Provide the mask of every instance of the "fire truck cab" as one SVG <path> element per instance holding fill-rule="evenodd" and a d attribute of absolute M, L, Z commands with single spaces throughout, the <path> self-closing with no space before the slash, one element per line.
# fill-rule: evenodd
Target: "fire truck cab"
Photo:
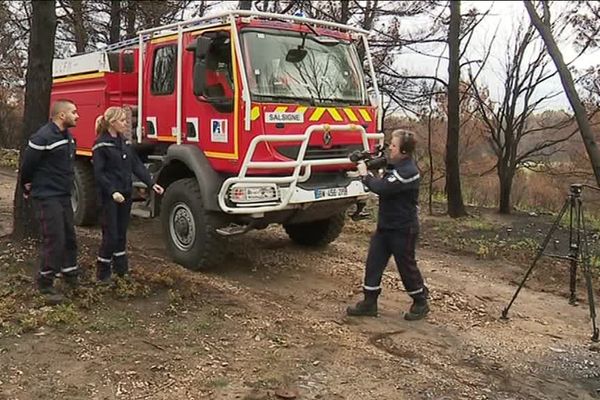
<path fill-rule="evenodd" d="M 382 138 L 377 100 L 379 96 L 365 31 L 353 27 L 301 17 L 248 11 L 233 11 L 141 31 L 136 39 L 111 45 L 97 52 L 54 61 L 53 99 L 68 98 L 76 103 L 81 118 L 73 132 L 77 142 L 76 178 L 73 201 L 77 224 L 92 224 L 97 214 L 91 154 L 95 138 L 94 121 L 109 106 L 122 106 L 131 112 L 131 141 L 156 181 L 166 189 L 163 197 L 146 190 L 145 201 L 148 217 L 160 216 L 167 248 L 175 261 L 191 269 L 222 263 L 224 238 L 281 223 L 291 239 L 300 244 L 315 246 L 328 244 L 340 234 L 348 207 L 365 199 L 368 195 L 347 155 L 355 150 L 372 150 Z M 369 95 L 363 65 L 367 66 L 373 96 Z M 135 186 L 144 191 L 144 184 L 136 182 Z"/>

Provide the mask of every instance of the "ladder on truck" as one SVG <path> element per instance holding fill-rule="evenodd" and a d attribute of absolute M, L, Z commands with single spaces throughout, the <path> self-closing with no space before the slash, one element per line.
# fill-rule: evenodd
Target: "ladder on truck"
<path fill-rule="evenodd" d="M 53 60 L 53 79 L 69 76 L 97 72 L 111 72 L 110 64 L 108 57 L 108 53 L 118 50 L 130 48 L 132 49 L 137 47 L 140 39 L 136 37 L 108 45 L 91 53 L 82 53 L 66 58 Z M 148 35 L 145 39 L 146 41 L 149 37 Z"/>

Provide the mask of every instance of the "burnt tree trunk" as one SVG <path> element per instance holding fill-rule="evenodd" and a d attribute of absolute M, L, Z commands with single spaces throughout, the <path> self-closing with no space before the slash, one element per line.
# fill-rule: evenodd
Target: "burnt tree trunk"
<path fill-rule="evenodd" d="M 429 215 L 433 215 L 433 190 L 434 170 L 434 166 L 432 144 L 432 114 L 433 110 L 430 102 L 430 109 L 427 120 L 428 138 L 427 148 L 429 164 L 429 168 L 428 199 L 428 205 Z"/>
<path fill-rule="evenodd" d="M 28 50 L 28 61 L 26 77 L 23 128 L 20 141 L 21 156 L 19 162 L 19 166 L 22 162 L 22 157 L 30 135 L 48 121 L 50 102 L 50 96 L 52 80 L 52 67 L 56 26 L 55 0 L 49 1 L 32 1 L 32 14 L 30 36 Z M 14 198 L 13 225 L 13 237 L 18 239 L 38 236 L 38 224 L 35 219 L 31 199 L 25 201 L 19 176 Z"/>
<path fill-rule="evenodd" d="M 460 70 L 460 26 L 461 22 L 460 7 L 460 1 L 450 1 L 450 18 L 448 38 L 449 56 L 449 64 L 448 71 L 449 75 L 448 88 L 448 119 L 446 153 L 445 157 L 446 169 L 446 190 L 448 201 L 448 215 L 455 218 L 466 215 L 465 208 L 463 202 L 460 179 L 460 167 L 458 155 L 459 149 L 460 111 L 460 96 L 459 92 Z"/>
<path fill-rule="evenodd" d="M 76 0 L 71 3 L 72 11 L 72 20 L 75 43 L 77 53 L 84 53 L 88 42 L 88 34 L 86 28 L 84 24 L 85 19 L 84 12 L 84 3 L 80 0 Z"/>
<path fill-rule="evenodd" d="M 499 205 L 499 213 L 504 214 L 511 214 L 511 196 L 512 186 L 515 170 L 511 165 L 507 165 L 503 163 L 498 165 L 498 173 L 500 190 Z"/>
<path fill-rule="evenodd" d="M 543 21 L 537 13 L 531 1 L 525 0 L 524 3 L 532 23 L 535 27 L 545 43 L 545 46 L 557 69 L 564 89 L 576 118 L 580 132 L 596 178 L 597 185 L 600 186 L 600 150 L 594 138 L 588 118 L 584 107 L 576 90 L 572 75 L 567 66 L 553 36 L 550 26 L 550 20 L 548 4 L 542 2 L 544 9 L 544 19 Z"/>
<path fill-rule="evenodd" d="M 340 23 L 345 24 L 347 24 L 350 18 L 350 2 L 346 1 L 342 1 L 340 5 L 341 9 L 340 10 Z"/>
<path fill-rule="evenodd" d="M 121 12 L 121 4 L 120 0 L 111 0 L 110 17 L 110 22 L 109 43 L 116 43 L 120 41 Z"/>
<path fill-rule="evenodd" d="M 136 37 L 136 25 L 137 9 L 137 5 L 136 1 L 128 0 L 125 14 L 126 32 L 127 39 Z"/>
<path fill-rule="evenodd" d="M 240 0 L 238 4 L 238 8 L 241 10 L 251 10 L 252 6 L 252 1 L 248 0 Z"/>

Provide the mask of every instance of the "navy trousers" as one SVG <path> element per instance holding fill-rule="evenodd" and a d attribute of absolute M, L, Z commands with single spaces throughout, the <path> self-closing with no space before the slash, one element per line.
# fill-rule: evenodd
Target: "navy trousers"
<path fill-rule="evenodd" d="M 417 227 L 410 227 L 402 230 L 378 230 L 372 235 L 366 266 L 364 284 L 364 290 L 369 291 L 380 292 L 383 273 L 391 256 L 393 255 L 402 281 L 405 289 L 410 296 L 416 300 L 426 299 L 428 295 L 428 290 L 424 284 L 422 275 L 417 266 L 415 255 L 415 250 L 419 232 Z"/>
<path fill-rule="evenodd" d="M 132 203 L 131 195 L 124 195 L 126 200 L 122 203 L 117 203 L 111 198 L 103 198 L 101 201 L 102 212 L 101 216 L 102 232 L 102 240 L 97 260 L 97 278 L 101 280 L 109 278 L 113 272 L 120 276 L 127 274 L 129 269 L 126 248 L 127 239 L 126 236 L 129 223 Z"/>
<path fill-rule="evenodd" d="M 53 281 L 56 276 L 73 277 L 79 275 L 79 267 L 77 263 L 77 245 L 72 206 L 70 196 L 41 198 L 34 199 L 34 203 L 38 220 L 40 224 L 41 240 L 41 263 L 38 278 L 38 286 L 43 287 L 49 287 L 53 285 Z"/>

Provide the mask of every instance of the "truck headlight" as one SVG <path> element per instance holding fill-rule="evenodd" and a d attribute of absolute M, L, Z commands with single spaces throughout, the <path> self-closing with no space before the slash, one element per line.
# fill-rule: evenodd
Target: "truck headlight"
<path fill-rule="evenodd" d="M 273 184 L 234 184 L 229 190 L 229 198 L 231 202 L 238 203 L 249 203 L 270 201 L 274 201 L 279 198 L 279 194 L 277 186 Z"/>

